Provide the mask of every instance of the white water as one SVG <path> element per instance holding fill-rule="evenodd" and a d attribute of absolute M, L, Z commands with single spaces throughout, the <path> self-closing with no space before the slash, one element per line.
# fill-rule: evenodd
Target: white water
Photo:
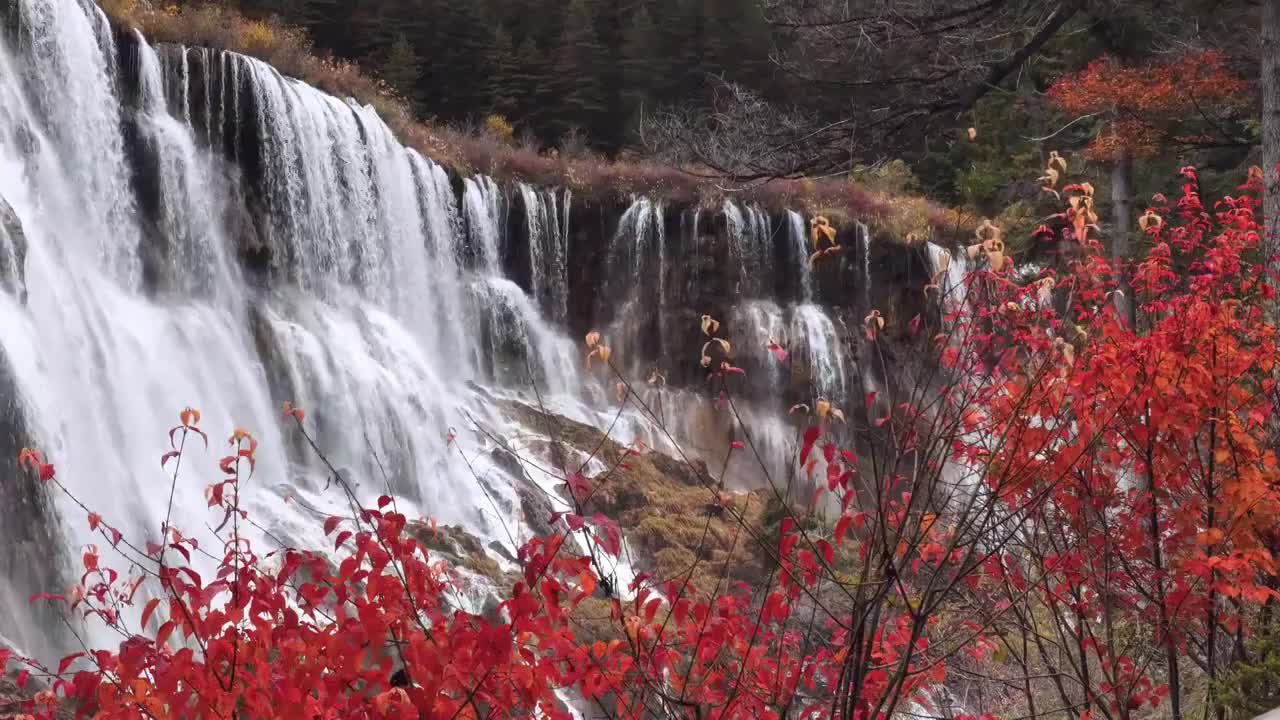
<path fill-rule="evenodd" d="M 761 207 L 753 205 L 742 209 L 733 201 L 725 201 L 722 209 L 727 223 L 733 258 L 740 263 L 742 273 L 739 290 L 744 297 L 762 297 L 772 293 L 767 281 L 771 279 L 773 262 L 772 254 L 773 240 L 769 216 Z"/>
<path fill-rule="evenodd" d="M 562 194 L 556 191 L 540 191 L 527 184 L 521 183 L 518 188 L 524 204 L 530 259 L 531 292 L 544 310 L 555 322 L 564 323 L 568 318 L 568 237 L 571 194 L 567 190 Z"/>
<path fill-rule="evenodd" d="M 859 222 L 857 226 L 857 235 L 859 242 L 862 261 L 862 284 L 864 305 L 867 309 L 872 307 L 871 291 L 872 287 L 872 278 L 870 266 L 870 232 L 866 225 Z"/>
<path fill-rule="evenodd" d="M 795 261 L 795 271 L 797 276 L 799 291 L 799 301 L 804 302 L 810 302 L 813 298 L 812 280 L 808 262 L 810 251 L 808 234 L 804 217 L 795 211 L 787 211 L 789 239 L 792 245 Z"/>
<path fill-rule="evenodd" d="M 842 405 L 849 397 L 849 382 L 844 360 L 847 354 L 841 345 L 842 341 L 834 323 L 820 307 L 811 304 L 795 307 L 792 320 L 792 334 L 796 345 L 802 347 L 806 353 L 811 382 L 817 396 L 824 396 L 838 405 Z"/>
<path fill-rule="evenodd" d="M 0 352 L 13 377 L 0 376 L 0 388 L 16 394 L 23 422 L 18 442 L 42 447 L 71 492 L 138 542 L 156 538 L 166 514 L 168 482 L 158 463 L 183 406 L 199 407 L 212 447 L 188 446 L 173 510 L 173 524 L 216 548 L 207 526 L 218 522 L 202 497 L 233 428 L 243 425 L 260 440 L 257 473 L 244 489 L 244 502 L 255 519 L 289 544 L 322 547 L 321 526 L 305 506 L 336 512 L 342 504 L 279 411 L 284 400 L 302 406 L 319 444 L 367 502 L 390 486 L 407 512 L 465 526 L 488 544 L 528 536 L 512 478 L 485 459 L 494 445 L 482 428 L 510 437 L 537 434 L 503 414 L 490 397 L 517 395 L 532 403 L 531 382 L 553 410 L 601 427 L 612 421 L 611 381 L 583 371 L 581 342 L 556 328 L 568 318 L 569 194 L 522 188 L 530 234 L 530 296 L 504 276 L 508 198 L 490 177 L 467 177 L 459 202 L 443 169 L 398 142 L 372 109 L 330 97 L 241 55 L 137 42 L 138 106 L 121 105 L 122 64 L 104 16 L 78 0 L 17 0 L 16 35 L 0 33 L 0 197 L 11 206 L 26 238 L 26 305 L 12 287 L 0 283 Z M 630 328 L 657 325 L 656 357 L 667 358 L 667 309 L 677 303 L 663 270 L 672 261 L 661 203 L 638 198 L 610 244 L 619 264 L 606 283 L 624 309 L 614 316 L 619 356 L 642 344 Z M 26 597 L 52 588 L 27 566 L 58 564 L 62 577 L 74 578 L 75 547 L 94 541 L 79 507 L 59 499 L 56 516 L 35 519 L 55 526 L 63 546 L 0 563 L 0 635 L 42 656 L 65 648 L 63 639 L 32 621 Z M 701 459 L 720 457 L 738 434 L 705 396 L 662 390 L 664 424 Z M 840 398 L 848 384 L 835 327 L 821 307 L 795 308 L 792 334 L 803 336 L 820 392 Z M 768 214 L 729 206 L 740 220 L 734 234 L 757 294 L 771 276 L 772 242 Z M 744 405 L 751 437 L 779 479 L 795 433 L 785 418 Z M 616 439 L 675 451 L 664 433 L 633 409 L 619 421 Z M 767 336 L 789 330 L 782 311 L 761 303 L 762 316 L 746 321 Z M 736 452 L 735 484 L 757 485 L 758 465 Z M 0 223 L 0 259 L 18 271 L 12 232 Z M 465 452 L 484 481 L 488 497 L 457 453 Z M 131 184 L 131 163 L 140 163 L 147 189 Z M 740 349 L 768 357 L 758 337 Z M 90 642 L 111 640 L 103 627 L 91 627 Z M 128 151 L 126 124 L 135 129 L 138 147 Z M 244 254 L 268 260 L 255 268 L 241 261 Z M 239 166 L 224 161 L 222 144 L 226 141 Z M 104 563 L 125 566 L 104 552 Z"/>

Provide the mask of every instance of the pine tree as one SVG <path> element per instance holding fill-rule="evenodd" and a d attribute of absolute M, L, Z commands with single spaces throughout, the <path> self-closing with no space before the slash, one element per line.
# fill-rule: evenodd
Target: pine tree
<path fill-rule="evenodd" d="M 552 70 L 548 57 L 541 49 L 533 37 L 527 37 L 518 47 L 510 83 L 511 93 L 516 99 L 517 108 L 515 118 L 522 128 L 532 129 L 543 141 L 554 140 L 555 128 L 552 122 L 552 108 L 556 104 L 557 87 L 552 81 Z"/>
<path fill-rule="evenodd" d="M 704 75 L 707 69 L 704 63 L 706 54 L 705 22 L 703 0 L 668 0 L 660 25 L 667 30 L 665 35 L 664 54 L 671 64 L 670 72 L 661 83 L 660 96 L 666 101 L 678 101 L 700 96 L 707 86 Z"/>
<path fill-rule="evenodd" d="M 632 123 L 640 109 L 655 104 L 657 93 L 671 72 L 671 65 L 663 51 L 661 34 L 650 13 L 646 3 L 641 3 L 635 10 L 628 24 L 622 43 L 622 59 L 623 117 L 621 122 Z"/>
<path fill-rule="evenodd" d="M 607 54 L 599 40 L 590 3 L 586 0 L 571 0 L 560 41 L 554 70 L 558 99 L 555 121 L 558 132 L 566 133 L 573 128 L 579 128 L 594 136 L 601 130 L 602 119 L 607 107 L 600 74 Z"/>
<path fill-rule="evenodd" d="M 417 88 L 422 75 L 423 64 L 414 46 L 404 34 L 398 34 L 391 45 L 380 68 L 380 75 L 382 79 L 408 100 L 415 113 L 422 112 L 422 99 Z"/>
<path fill-rule="evenodd" d="M 768 57 L 771 46 L 770 30 L 756 0 L 706 0 L 704 10 L 708 31 L 706 35 L 706 62 L 708 71 L 734 81 L 760 87 L 767 83 L 771 73 Z"/>
<path fill-rule="evenodd" d="M 521 87 L 520 86 L 520 60 L 517 56 L 510 33 L 500 25 L 496 30 L 491 55 L 491 64 L 494 73 L 489 85 L 489 111 L 512 120 L 519 120 Z"/>

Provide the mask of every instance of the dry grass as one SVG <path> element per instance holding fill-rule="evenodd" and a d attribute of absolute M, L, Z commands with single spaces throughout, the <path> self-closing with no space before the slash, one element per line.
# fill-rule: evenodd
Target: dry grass
<path fill-rule="evenodd" d="M 356 64 L 317 55 L 305 31 L 272 21 L 250 19 L 213 3 L 180 7 L 159 5 L 143 0 L 99 0 L 103 8 L 116 23 L 140 29 L 150 40 L 226 49 L 264 60 L 284 73 L 332 94 L 351 98 L 375 108 L 404 144 L 458 173 L 485 173 L 497 178 L 572 189 L 579 198 L 626 201 L 633 193 L 661 197 L 672 203 L 716 205 L 726 197 L 758 203 L 770 209 L 840 207 L 867 223 L 886 239 L 902 239 L 912 232 L 922 237 L 954 238 L 972 225 L 971 219 L 931 204 L 921 198 L 867 187 L 844 179 L 808 180 L 778 180 L 735 188 L 729 182 L 704 176 L 695 168 L 682 169 L 640 159 L 611 161 L 590 154 L 568 157 L 513 144 L 510 132 L 468 132 L 420 120 L 387 84 L 362 71 Z"/>

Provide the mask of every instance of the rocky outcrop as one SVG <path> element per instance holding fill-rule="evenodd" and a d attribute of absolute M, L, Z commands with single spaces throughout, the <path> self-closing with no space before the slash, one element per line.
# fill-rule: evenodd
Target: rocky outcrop
<path fill-rule="evenodd" d="M 27 291 L 25 273 L 25 263 L 27 248 L 27 241 L 22 224 L 16 213 L 6 200 L 0 195 L 0 290 L 14 295 L 25 305 L 27 298 Z"/>
<path fill-rule="evenodd" d="M 615 441 L 599 429 L 513 401 L 503 401 L 506 408 L 529 427 L 549 427 L 552 452 L 567 457 L 570 451 L 598 459 L 609 469 L 588 480 L 592 491 L 582 510 L 584 515 L 602 513 L 615 520 L 630 544 L 633 570 L 649 572 L 662 579 L 688 578 L 695 592 L 708 593 L 726 581 L 762 582 L 768 570 L 767 562 L 754 544 L 778 530 L 768 519 L 779 498 L 772 490 L 729 492 L 702 462 L 674 458 L 656 451 L 635 452 Z"/>

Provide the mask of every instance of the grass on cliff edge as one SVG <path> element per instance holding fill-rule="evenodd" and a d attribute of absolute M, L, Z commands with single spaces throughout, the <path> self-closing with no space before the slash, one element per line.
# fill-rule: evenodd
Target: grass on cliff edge
<path fill-rule="evenodd" d="M 819 212 L 826 208 L 841 208 L 876 230 L 876 235 L 900 240 L 912 234 L 926 238 L 951 238 L 974 224 L 970 218 L 932 204 L 921 197 L 873 189 L 842 179 L 779 179 L 734 192 L 724 190 L 716 180 L 693 176 L 669 165 L 640 160 L 612 161 L 591 155 L 565 158 L 518 147 L 491 132 L 470 133 L 418 119 L 390 86 L 347 61 L 317 55 L 306 31 L 271 20 L 254 20 L 213 3 L 163 7 L 148 0 L 99 0 L 101 6 L 115 24 L 139 29 L 150 41 L 225 49 L 261 59 L 287 74 L 334 95 L 352 98 L 375 109 L 404 144 L 459 174 L 484 173 L 496 178 L 571 189 L 577 196 L 599 200 L 627 200 L 631 194 L 643 194 L 681 203 L 714 205 L 726 197 L 778 210 L 788 208 Z"/>

